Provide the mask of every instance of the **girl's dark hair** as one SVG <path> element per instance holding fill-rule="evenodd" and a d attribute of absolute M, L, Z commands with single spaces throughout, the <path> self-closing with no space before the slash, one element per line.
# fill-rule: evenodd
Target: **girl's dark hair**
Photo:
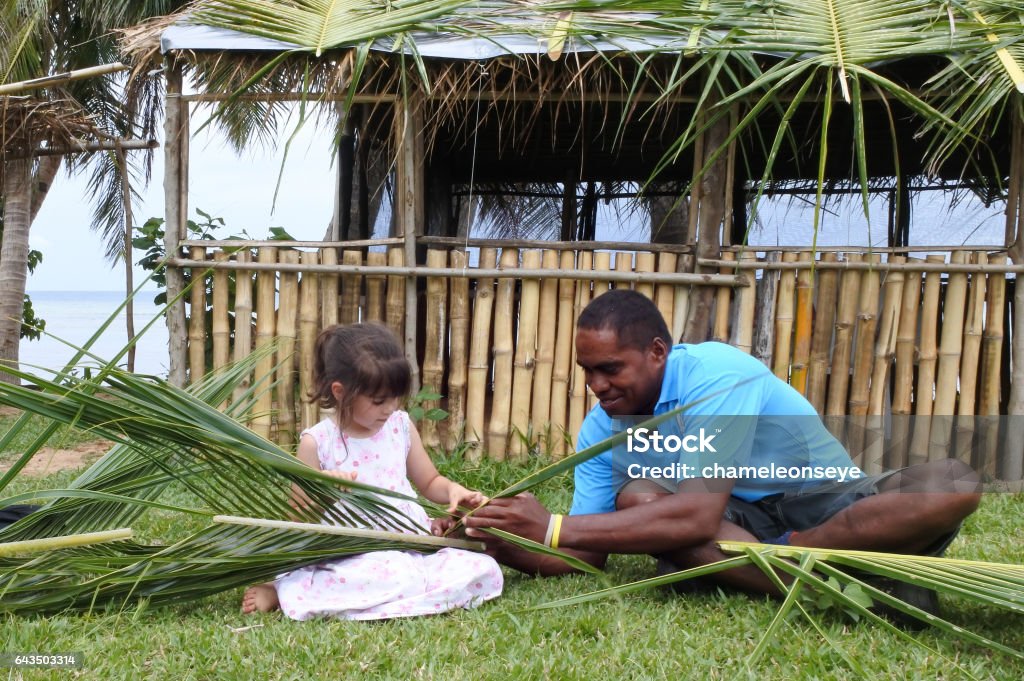
<path fill-rule="evenodd" d="M 400 342 L 386 326 L 376 323 L 362 323 L 347 325 L 334 325 L 323 330 L 317 338 L 314 350 L 313 383 L 309 399 L 325 409 L 337 408 L 339 419 L 344 423 L 348 418 L 352 403 L 358 395 L 377 397 L 406 397 L 411 386 L 411 370 Z M 345 388 L 340 402 L 332 395 L 331 384 L 339 381 Z"/>
<path fill-rule="evenodd" d="M 615 331 L 620 347 L 630 347 L 643 350 L 650 346 L 655 338 L 660 338 L 671 348 L 673 341 L 664 319 L 657 307 L 649 298 L 636 291 L 625 289 L 615 289 L 601 295 L 588 304 L 580 314 L 576 328 L 593 330 L 608 329 Z"/>

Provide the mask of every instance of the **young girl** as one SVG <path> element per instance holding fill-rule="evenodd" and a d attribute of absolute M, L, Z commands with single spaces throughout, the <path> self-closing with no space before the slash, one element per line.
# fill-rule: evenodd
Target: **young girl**
<path fill-rule="evenodd" d="M 440 475 L 430 459 L 408 414 L 398 409 L 410 387 L 411 373 L 399 342 L 387 328 L 376 323 L 328 327 L 318 337 L 315 348 L 313 400 L 326 409 L 335 409 L 334 415 L 303 432 L 297 456 L 308 465 L 334 475 L 415 496 L 410 481 L 428 500 L 447 504 L 451 513 L 458 505 L 477 507 L 485 498 Z M 499 565 L 487 555 L 446 547 L 431 555 L 408 551 L 379 551 L 323 562 L 282 575 L 275 582 L 252 587 L 244 594 L 242 612 L 281 610 L 291 619 L 302 620 L 320 616 L 365 620 L 433 614 L 457 608 L 472 608 L 501 594 L 503 579 Z M 388 497 L 390 502 L 429 533 L 430 522 L 422 506 Z"/>

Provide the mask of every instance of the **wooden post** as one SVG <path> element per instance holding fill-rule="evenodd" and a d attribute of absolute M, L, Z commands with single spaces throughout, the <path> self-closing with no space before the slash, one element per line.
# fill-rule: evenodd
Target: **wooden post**
<path fill-rule="evenodd" d="M 498 278 L 495 307 L 493 358 L 494 370 L 494 385 L 492 407 L 489 429 L 488 452 L 493 459 L 500 461 L 506 458 L 512 395 L 513 357 L 513 327 L 515 278 Z M 518 267 L 518 249 L 503 249 L 500 259 L 500 269 L 512 271 Z"/>
<path fill-rule="evenodd" d="M 669 327 L 674 341 L 678 343 L 682 341 L 688 318 L 689 304 L 692 286 L 674 286 L 673 303 L 672 326 Z M 677 261 L 676 272 L 691 272 L 693 267 L 694 256 L 687 254 L 679 257 Z"/>
<path fill-rule="evenodd" d="M 422 97 L 409 95 L 396 103 L 396 131 L 399 141 L 399 151 L 396 176 L 396 207 L 399 217 L 398 223 L 405 241 L 403 248 L 406 265 L 416 265 L 416 236 L 421 232 L 424 219 L 424 200 L 422 188 L 422 174 L 424 150 Z M 412 393 L 417 392 L 421 383 L 417 351 L 417 281 L 415 277 L 407 277 L 405 281 L 405 312 L 404 335 L 405 350 L 412 372 Z"/>
<path fill-rule="evenodd" d="M 214 269 L 213 274 L 212 311 L 212 343 L 213 347 L 212 366 L 215 371 L 229 364 L 231 351 L 230 342 L 229 291 L 229 283 L 228 270 Z M 229 254 L 221 249 L 214 252 L 214 262 L 228 262 Z"/>
<path fill-rule="evenodd" d="M 189 383 L 199 382 L 205 373 L 206 360 L 205 355 L 206 327 L 205 321 L 206 311 L 206 298 L 205 273 L 202 268 L 193 268 L 188 327 Z M 193 260 L 205 260 L 207 251 L 201 247 L 191 247 L 190 253 Z"/>
<path fill-rule="evenodd" d="M 188 207 L 182 198 L 187 198 L 187 177 L 185 165 L 184 148 L 188 142 L 188 104 L 181 99 L 182 87 L 182 65 L 178 62 L 168 59 L 166 66 L 167 73 L 165 127 L 165 175 L 164 184 L 165 206 L 165 225 L 164 248 L 167 256 L 179 255 L 179 241 L 183 239 Z M 168 333 L 169 367 L 168 382 L 181 388 L 186 383 L 187 359 L 187 336 L 185 306 L 184 300 L 178 299 L 168 307 L 165 314 Z M 168 300 L 175 300 L 184 288 L 184 278 L 182 270 L 176 267 L 167 267 L 166 272 L 166 289 Z"/>
<path fill-rule="evenodd" d="M 466 455 L 472 460 L 479 460 L 483 453 L 480 446 L 484 436 L 485 408 L 490 370 L 490 339 L 495 290 L 493 278 L 482 278 L 477 281 L 472 317 L 472 333 L 470 345 L 467 375 L 466 421 L 464 439 L 470 446 Z M 480 250 L 479 267 L 485 269 L 493 269 L 496 265 L 497 254 L 495 248 L 484 248 Z"/>
<path fill-rule="evenodd" d="M 269 439 L 271 435 L 272 425 L 273 393 L 272 388 L 275 360 L 273 353 L 267 353 L 256 362 L 254 382 L 257 392 L 251 429 L 262 437 Z M 275 315 L 276 271 L 261 271 L 257 274 L 256 321 L 256 350 L 260 350 L 273 343 L 276 332 Z M 273 247 L 261 247 L 258 252 L 258 263 L 275 264 L 277 260 L 277 249 Z"/>
<path fill-rule="evenodd" d="M 298 348 L 299 376 L 299 393 L 302 405 L 300 423 L 300 429 L 309 428 L 317 422 L 319 413 L 317 405 L 309 401 L 313 385 L 313 369 L 315 341 L 319 332 L 319 308 L 320 276 L 312 272 L 304 272 L 300 281 L 299 329 Z M 301 253 L 302 264 L 311 265 L 318 264 L 319 254 L 313 250 Z"/>
<path fill-rule="evenodd" d="M 888 410 L 884 402 L 888 386 L 889 370 L 895 355 L 901 308 L 901 299 L 904 287 L 904 273 L 898 269 L 886 272 L 883 290 L 884 291 L 875 350 L 875 356 L 870 386 L 869 413 L 878 416 L 884 415 Z M 888 263 L 904 263 L 907 259 L 902 256 L 889 256 Z"/>
<path fill-rule="evenodd" d="M 544 433 L 544 452 L 551 453 L 553 433 L 551 429 L 550 419 L 553 369 L 556 335 L 558 324 L 558 297 L 559 279 L 547 278 L 540 283 L 537 342 L 531 403 L 531 421 L 535 436 Z M 548 249 L 543 252 L 542 265 L 543 269 L 556 269 L 559 265 L 559 252 Z"/>
<path fill-rule="evenodd" d="M 440 393 L 445 361 L 445 341 L 448 335 L 447 308 L 447 279 L 443 277 L 428 277 L 426 284 L 426 328 L 432 331 L 426 334 L 423 364 L 423 388 Z M 423 442 L 426 447 L 434 448 L 440 445 L 440 439 L 435 421 L 426 418 L 421 424 L 420 430 Z M 427 267 L 441 268 L 445 267 L 448 259 L 446 251 L 441 249 L 428 249 L 426 256 Z M 421 405 L 427 410 L 439 406 L 436 401 L 430 400 Z"/>
<path fill-rule="evenodd" d="M 772 368 L 772 351 L 774 343 L 774 327 L 777 293 L 778 274 L 773 270 L 766 268 L 757 284 L 756 298 L 757 302 L 754 325 L 755 327 L 752 345 L 752 354 L 768 367 Z M 766 261 L 770 264 L 778 261 L 782 255 L 777 251 L 773 251 L 766 254 Z"/>
<path fill-rule="evenodd" d="M 511 413 L 512 439 L 510 450 L 513 460 L 522 460 L 528 452 L 534 437 L 530 422 L 530 405 L 536 350 L 540 288 L 540 282 L 535 279 L 522 279 L 521 284 L 521 294 L 518 318 L 518 331 L 515 351 L 513 375 Z M 542 254 L 540 250 L 530 249 L 523 252 L 522 269 L 537 269 L 541 266 Z"/>
<path fill-rule="evenodd" d="M 594 252 L 592 255 L 594 271 L 611 271 L 611 253 L 604 251 L 599 252 Z M 610 283 L 601 281 L 593 281 L 593 299 L 610 290 Z"/>
<path fill-rule="evenodd" d="M 448 389 L 448 418 L 446 444 L 448 451 L 453 451 L 462 439 L 466 420 L 466 395 L 469 329 L 469 278 L 451 278 L 450 283 L 450 347 L 448 367 L 449 374 Z M 454 268 L 467 268 L 468 262 L 466 251 L 454 248 L 450 253 L 450 265 Z"/>
<path fill-rule="evenodd" d="M 299 313 L 299 289 L 297 272 L 282 271 L 280 275 L 279 309 L 278 308 L 276 334 L 278 340 L 277 355 L 277 383 L 276 387 L 277 401 L 277 427 L 275 440 L 283 449 L 290 450 L 297 445 L 298 430 L 296 428 L 296 353 L 297 321 Z M 279 259 L 282 264 L 297 265 L 300 260 L 300 252 L 289 249 L 280 251 Z"/>
<path fill-rule="evenodd" d="M 566 430 L 568 422 L 568 404 L 574 340 L 574 314 L 573 307 L 577 282 L 567 277 L 558 280 L 558 300 L 556 342 L 552 378 L 549 419 L 552 442 L 552 455 L 556 458 L 564 457 L 566 450 Z M 560 268 L 568 274 L 575 268 L 576 253 L 567 250 L 560 253 Z M 583 286 L 586 281 L 578 283 Z"/>
<path fill-rule="evenodd" d="M 1024 287 L 1021 283 L 1021 277 L 1016 277 L 1012 310 L 1011 349 L 1011 368 L 1009 401 L 1007 407 L 1008 424 L 1003 457 L 1000 467 L 1000 476 L 1003 480 L 1016 482 L 1024 478 Z M 1024 119 L 1019 103 L 1010 108 L 1012 124 L 1011 159 L 1011 175 L 1009 179 L 1010 199 L 1007 204 L 1006 235 L 1006 244 L 1009 256 L 1014 264 L 1024 264 L 1024 239 L 1022 235 L 1022 223 L 1024 219 Z"/>
<path fill-rule="evenodd" d="M 807 375 L 811 349 L 813 314 L 814 273 L 809 269 L 802 269 L 797 272 L 796 283 L 796 303 L 793 357 L 790 384 L 799 392 L 806 395 Z M 813 259 L 813 254 L 808 251 L 802 251 L 798 257 L 799 262 L 810 263 Z"/>
<path fill-rule="evenodd" d="M 236 273 L 235 304 L 235 324 L 233 354 L 233 359 L 236 363 L 248 356 L 252 350 L 252 338 L 253 284 L 251 271 L 239 270 Z M 233 394 L 233 398 L 236 403 L 251 386 L 251 379 L 247 377 L 238 384 Z M 251 262 L 251 250 L 244 249 L 237 252 L 235 258 L 238 263 L 243 264 Z"/>
<path fill-rule="evenodd" d="M 830 355 L 836 313 L 838 270 L 822 269 L 817 272 L 818 282 L 815 305 L 813 330 L 811 343 L 806 395 L 819 414 L 824 414 Z M 837 263 L 837 254 L 833 252 L 825 252 L 820 259 L 824 263 Z"/>
<path fill-rule="evenodd" d="M 627 273 L 633 272 L 633 259 L 634 255 L 632 252 L 618 251 L 615 254 L 615 271 Z M 612 287 L 616 289 L 631 289 L 631 283 L 621 282 L 614 282 Z"/>

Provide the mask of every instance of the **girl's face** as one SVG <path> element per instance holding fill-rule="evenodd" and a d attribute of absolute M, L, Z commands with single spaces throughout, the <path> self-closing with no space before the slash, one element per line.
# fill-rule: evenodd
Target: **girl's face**
<path fill-rule="evenodd" d="M 348 422 L 340 425 L 356 435 L 371 435 L 377 432 L 394 412 L 401 406 L 401 396 L 379 396 L 357 395 L 352 402 Z M 331 386 L 336 399 L 340 400 L 343 393 L 343 388 L 340 383 L 336 383 Z"/>

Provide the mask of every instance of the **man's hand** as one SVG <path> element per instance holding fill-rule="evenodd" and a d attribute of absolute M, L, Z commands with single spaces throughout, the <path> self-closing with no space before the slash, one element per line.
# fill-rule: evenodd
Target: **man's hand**
<path fill-rule="evenodd" d="M 490 503 L 476 511 L 465 519 L 467 536 L 487 541 L 494 537 L 473 528 L 496 528 L 543 544 L 551 513 L 528 492 L 511 497 L 492 499 Z"/>

